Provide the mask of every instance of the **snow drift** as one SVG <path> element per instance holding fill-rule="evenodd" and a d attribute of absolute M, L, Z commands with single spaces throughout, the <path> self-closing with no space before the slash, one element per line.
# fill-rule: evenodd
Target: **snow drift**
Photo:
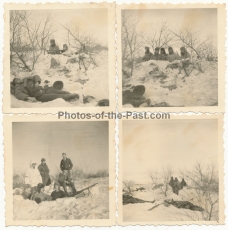
<path fill-rule="evenodd" d="M 170 106 L 174 107 L 176 106 L 180 107 L 191 106 L 213 106 L 217 105 L 218 101 L 218 71 L 216 62 L 202 61 L 200 62 L 203 72 L 201 72 L 197 69 L 193 69 L 189 76 L 185 75 L 183 68 L 179 74 L 179 69 L 171 68 L 166 68 L 170 63 L 167 61 L 153 61 L 151 60 L 146 62 L 137 63 L 131 78 L 123 77 L 123 90 L 131 89 L 137 85 L 144 85 L 146 89 L 144 96 L 152 101 L 150 106 L 160 107 L 159 106 L 163 107 Z M 157 73 L 159 73 L 155 75 L 155 67 Z M 128 105 L 123 106 L 128 108 Z"/>
<path fill-rule="evenodd" d="M 55 201 L 45 201 L 39 204 L 34 201 L 30 200 L 24 200 L 21 195 L 14 195 L 13 204 L 13 212 L 15 220 L 56 220 L 79 219 L 109 219 L 109 201 L 108 178 L 97 178 L 97 179 L 77 181 L 75 184 L 77 190 L 80 190 L 87 186 L 96 182 L 98 185 L 91 189 L 92 196 L 87 196 L 87 194 L 83 197 L 74 198 L 76 197 L 58 199 Z M 49 194 L 53 191 L 52 186 L 48 187 L 45 187 L 45 193 Z"/>
<path fill-rule="evenodd" d="M 41 86 L 44 86 L 44 81 L 47 80 L 50 82 L 49 86 L 52 86 L 55 81 L 61 81 L 65 84 L 63 90 L 72 93 L 76 93 L 80 95 L 79 101 L 67 102 L 62 99 L 56 99 L 56 100 L 44 103 L 38 102 L 32 103 L 18 100 L 11 94 L 11 107 L 15 108 L 46 107 L 63 107 L 84 106 L 91 107 L 96 106 L 99 100 L 105 99 L 109 99 L 109 95 L 108 66 L 108 50 L 103 50 L 98 53 L 93 54 L 94 64 L 92 63 L 89 65 L 86 73 L 82 67 L 80 70 L 78 62 L 79 55 L 71 55 L 70 57 L 62 55 L 40 55 L 39 60 L 35 66 L 35 69 L 31 72 L 25 72 L 17 70 L 11 70 L 11 82 L 14 77 L 21 78 L 34 75 L 38 75 L 42 78 Z M 52 58 L 54 58 L 58 64 L 55 68 L 50 68 Z M 89 96 L 90 99 L 83 103 L 83 96 Z M 90 59 L 89 55 L 83 54 L 85 58 Z"/>

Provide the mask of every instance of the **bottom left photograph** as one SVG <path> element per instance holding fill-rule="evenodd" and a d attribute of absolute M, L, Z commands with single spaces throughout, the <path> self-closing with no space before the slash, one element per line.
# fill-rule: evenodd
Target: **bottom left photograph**
<path fill-rule="evenodd" d="M 114 134 L 112 131 L 115 124 L 111 121 L 105 120 L 99 121 L 95 120 L 83 121 L 59 121 L 56 117 L 44 116 L 23 116 L 5 117 L 4 122 L 5 156 L 6 209 L 6 226 L 19 225 L 25 226 L 32 225 L 40 226 L 43 225 L 49 226 L 66 225 L 97 226 L 95 225 L 104 226 L 112 225 L 115 221 L 115 167 Z"/>

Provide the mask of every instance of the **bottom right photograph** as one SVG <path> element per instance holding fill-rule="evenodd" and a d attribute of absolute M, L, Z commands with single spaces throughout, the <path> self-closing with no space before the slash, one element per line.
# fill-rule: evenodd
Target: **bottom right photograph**
<path fill-rule="evenodd" d="M 223 115 L 201 115 L 187 116 L 171 115 L 169 120 L 122 120 L 120 127 L 120 145 L 119 172 L 118 223 L 121 225 L 146 225 L 151 224 L 156 225 L 163 224 L 167 225 L 198 224 L 210 224 L 218 225 L 224 223 L 224 183 L 223 178 L 224 174 L 223 167 Z"/>

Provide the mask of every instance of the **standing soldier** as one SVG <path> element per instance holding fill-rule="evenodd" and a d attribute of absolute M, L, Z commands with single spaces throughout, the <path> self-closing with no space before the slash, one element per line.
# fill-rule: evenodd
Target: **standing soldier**
<path fill-rule="evenodd" d="M 42 179 L 38 170 L 36 167 L 36 165 L 37 165 L 35 161 L 31 160 L 30 162 L 30 166 L 28 170 L 26 171 L 25 178 L 25 183 L 26 185 L 30 185 L 31 187 L 31 196 L 32 196 L 36 193 L 37 189 L 37 185 L 42 182 Z"/>
<path fill-rule="evenodd" d="M 67 170 L 69 175 L 70 173 L 71 175 L 70 170 L 71 170 L 73 166 L 72 161 L 68 158 L 66 157 L 66 153 L 62 153 L 62 156 L 63 158 L 60 163 L 60 167 L 61 171 Z"/>
<path fill-rule="evenodd" d="M 175 177 L 173 188 L 174 193 L 178 195 L 179 193 L 179 191 L 181 188 L 179 180 L 176 178 Z"/>
<path fill-rule="evenodd" d="M 184 179 L 183 177 L 182 180 L 180 184 L 182 190 L 183 188 L 183 187 L 187 186 L 187 184 L 185 180 Z"/>
<path fill-rule="evenodd" d="M 41 164 L 38 167 L 38 169 L 42 178 L 42 184 L 45 186 L 47 186 L 51 184 L 51 182 L 49 174 L 50 171 L 46 163 L 46 161 L 43 157 L 41 160 Z"/>
<path fill-rule="evenodd" d="M 173 187 L 175 182 L 172 176 L 169 183 L 169 184 L 171 187 L 173 191 L 174 193 L 174 191 Z"/>

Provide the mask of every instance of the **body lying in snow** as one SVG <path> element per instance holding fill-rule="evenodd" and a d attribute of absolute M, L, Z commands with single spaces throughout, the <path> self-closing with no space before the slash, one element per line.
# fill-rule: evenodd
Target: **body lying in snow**
<path fill-rule="evenodd" d="M 35 201 L 37 202 L 35 203 L 39 203 L 38 204 L 44 201 L 49 201 L 51 200 L 51 196 L 47 194 L 44 193 L 44 185 L 41 183 L 40 182 L 37 186 L 37 192 L 33 195 L 32 195 L 31 199 Z"/>
<path fill-rule="evenodd" d="M 22 80 L 18 78 L 14 78 L 12 82 L 11 83 L 11 94 L 15 95 L 16 98 L 20 100 L 32 102 L 38 101 L 42 102 L 46 102 L 54 100 L 58 98 L 61 98 L 67 101 L 73 99 L 79 99 L 79 95 L 77 94 L 71 94 L 68 92 L 56 89 L 53 87 L 48 87 L 44 88 L 40 86 L 41 80 L 40 76 L 36 75 L 32 76 L 23 78 Z"/>

